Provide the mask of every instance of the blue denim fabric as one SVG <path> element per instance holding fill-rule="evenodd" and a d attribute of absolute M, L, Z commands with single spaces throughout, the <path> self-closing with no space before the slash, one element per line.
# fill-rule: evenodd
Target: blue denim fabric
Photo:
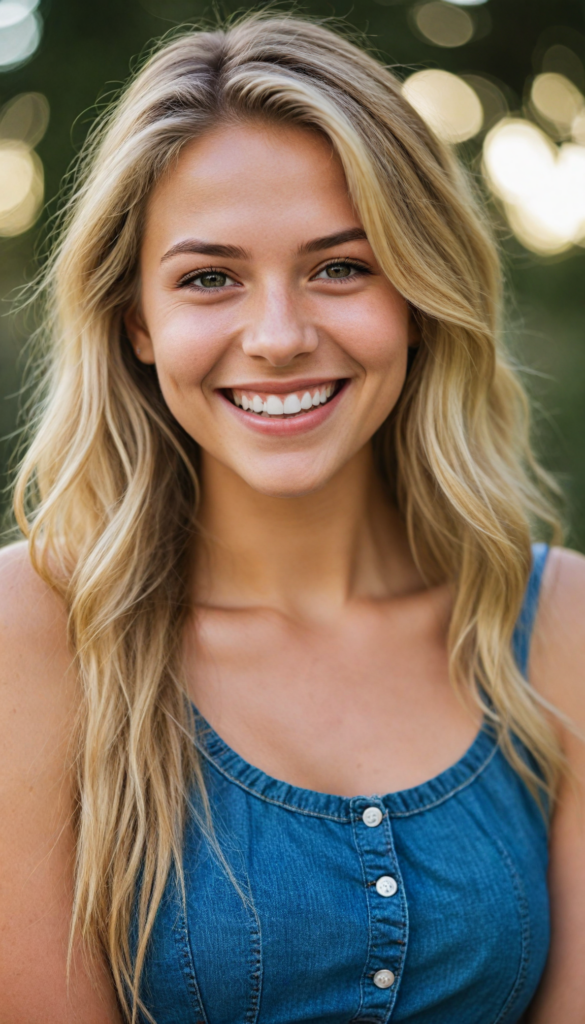
<path fill-rule="evenodd" d="M 389 1021 L 413 1024 L 511 1024 L 520 1020 L 536 989 L 545 962 L 549 940 L 546 823 L 533 797 L 503 756 L 486 725 L 457 764 L 421 786 L 383 796 L 346 798 L 301 789 L 273 779 L 244 761 L 204 722 L 198 734 L 220 855 L 192 817 L 184 842 L 186 906 L 172 877 L 157 918 L 144 978 L 144 999 L 157 1024 L 382 1024 Z M 520 668 L 526 673 L 530 638 L 547 547 L 534 545 L 532 574 L 514 643 Z M 375 882 L 384 875 L 396 880 L 395 894 L 379 895 Z M 366 807 L 380 808 L 381 823 L 370 827 L 361 818 Z"/>

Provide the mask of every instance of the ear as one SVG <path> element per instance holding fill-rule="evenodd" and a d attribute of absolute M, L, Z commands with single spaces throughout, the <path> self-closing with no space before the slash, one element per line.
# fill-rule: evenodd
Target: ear
<path fill-rule="evenodd" d="M 153 347 L 151 338 L 141 311 L 138 306 L 134 305 L 124 314 L 123 319 L 125 329 L 136 356 L 140 361 L 146 364 L 154 364 L 155 360 Z"/>

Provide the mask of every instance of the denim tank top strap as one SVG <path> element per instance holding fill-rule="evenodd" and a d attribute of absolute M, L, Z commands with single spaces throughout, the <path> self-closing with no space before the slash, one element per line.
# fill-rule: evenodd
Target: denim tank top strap
<path fill-rule="evenodd" d="M 542 580 L 549 551 L 549 545 L 545 543 L 534 543 L 532 547 L 532 567 L 521 611 L 513 634 L 512 645 L 515 658 L 519 669 L 524 677 L 528 678 L 528 668 L 531 639 L 537 612 Z"/>

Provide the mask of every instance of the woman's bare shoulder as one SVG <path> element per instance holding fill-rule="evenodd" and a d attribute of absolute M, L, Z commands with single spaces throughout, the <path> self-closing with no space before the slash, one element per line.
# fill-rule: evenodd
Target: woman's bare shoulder
<path fill-rule="evenodd" d="M 562 548 L 553 548 L 548 557 L 544 574 L 531 652 L 530 677 L 533 684 L 540 693 L 581 728 L 585 730 L 585 556 L 575 551 Z"/>
<path fill-rule="evenodd" d="M 79 697 L 72 656 L 67 643 L 67 614 L 62 599 L 34 572 L 25 543 L 0 550 L 0 821 L 0 990 L 2 994 L 1 1019 L 16 1024 L 63 1024 L 81 1019 L 88 1024 L 113 1024 L 119 1020 L 111 984 L 101 963 L 88 972 L 80 949 L 75 955 L 74 970 L 68 985 L 66 968 L 68 935 L 71 914 L 75 838 L 72 824 L 75 803 L 73 738 Z"/>
<path fill-rule="evenodd" d="M 22 734 L 21 725 L 31 742 L 35 741 L 37 729 L 42 729 L 45 736 L 64 725 L 64 720 L 72 713 L 76 687 L 71 669 L 73 659 L 67 643 L 67 615 L 63 601 L 40 577 L 31 565 L 27 544 L 21 543 L 0 550 L 0 738 L 0 748 L 6 751 L 14 745 L 9 740 L 17 741 L 24 757 L 30 745 Z M 10 756 L 18 757 L 16 748 Z"/>
<path fill-rule="evenodd" d="M 28 544 L 22 541 L 0 549 L 0 626 L 3 642 L 27 638 L 31 640 L 52 636 L 56 641 L 55 630 L 61 630 L 64 638 L 66 634 L 66 611 L 63 601 L 51 587 L 36 572 L 31 562 Z"/>
<path fill-rule="evenodd" d="M 550 552 L 545 569 L 530 659 L 530 680 L 535 689 L 566 718 L 564 722 L 553 715 L 570 771 L 561 781 L 549 836 L 550 854 L 548 881 L 551 902 L 552 938 L 546 970 L 531 1012 L 530 1021 L 539 1024 L 560 1020 L 569 1024 L 582 1022 L 585 1010 L 585 977 L 582 969 L 585 947 L 583 924 L 585 912 L 585 878 L 582 870 L 585 857 L 585 818 L 583 814 L 585 780 L 585 557 L 573 551 L 557 548 Z"/>

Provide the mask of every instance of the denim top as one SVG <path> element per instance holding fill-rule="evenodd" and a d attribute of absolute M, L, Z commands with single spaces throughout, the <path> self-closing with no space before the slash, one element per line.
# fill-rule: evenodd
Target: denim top
<path fill-rule="evenodd" d="M 534 798 L 500 751 L 491 729 L 484 725 L 459 762 L 422 785 L 381 796 L 345 798 L 299 788 L 272 778 L 243 760 L 204 722 L 197 735 L 219 854 L 191 814 L 184 841 L 185 904 L 172 874 L 159 909 L 143 975 L 143 1000 L 157 1024 L 395 1024 L 511 1024 L 520 1020 L 534 993 L 543 970 L 549 942 L 546 821 Z M 547 551 L 546 545 L 534 545 L 532 574 L 513 641 L 520 670 L 526 675 L 530 638 Z"/>

